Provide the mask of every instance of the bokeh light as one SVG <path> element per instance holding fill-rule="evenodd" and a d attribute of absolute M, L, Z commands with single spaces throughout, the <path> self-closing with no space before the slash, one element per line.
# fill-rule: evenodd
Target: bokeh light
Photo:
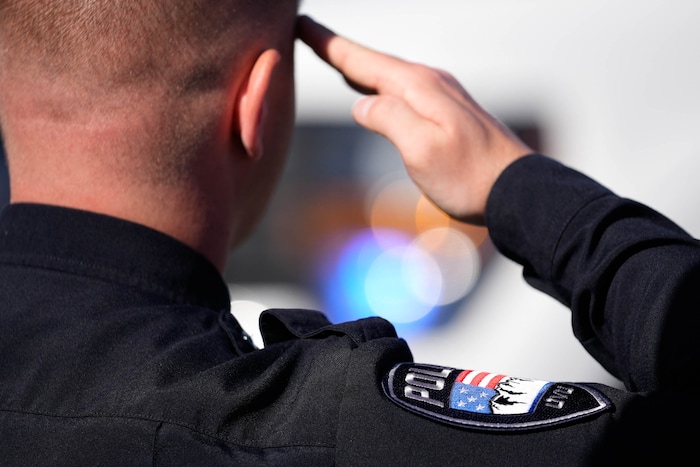
<path fill-rule="evenodd" d="M 414 242 L 414 248 L 422 251 L 433 259 L 442 278 L 440 297 L 436 305 L 446 305 L 458 301 L 467 295 L 475 286 L 480 276 L 481 270 L 481 259 L 478 249 L 467 235 L 453 228 L 444 227 L 429 230 L 420 235 Z"/>
<path fill-rule="evenodd" d="M 416 235 L 416 207 L 422 195 L 410 180 L 402 178 L 396 179 L 381 180 L 367 196 L 366 209 L 371 229 L 379 230 L 388 228 L 404 232 L 410 236 Z"/>
<path fill-rule="evenodd" d="M 384 251 L 374 260 L 365 274 L 365 293 L 369 307 L 373 314 L 383 317 L 394 323 L 410 323 L 418 321 L 430 313 L 439 300 L 442 280 L 440 271 L 436 263 L 430 256 L 412 245 L 395 247 Z"/>
<path fill-rule="evenodd" d="M 340 246 L 338 254 L 326 260 L 323 284 L 326 308 L 336 322 L 372 316 L 380 316 L 399 326 L 414 325 L 413 330 L 431 325 L 439 308 L 459 301 L 468 295 L 479 279 L 482 262 L 478 246 L 463 229 L 424 197 L 410 179 L 393 177 L 380 180 L 369 193 L 366 200 L 367 227 L 348 234 Z"/>

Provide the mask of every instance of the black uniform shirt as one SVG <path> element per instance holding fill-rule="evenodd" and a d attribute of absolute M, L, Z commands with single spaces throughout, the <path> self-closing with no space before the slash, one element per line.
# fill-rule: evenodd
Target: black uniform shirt
<path fill-rule="evenodd" d="M 500 178 L 491 197 L 488 216 L 495 242 L 506 254 L 524 264 L 527 280 L 573 307 L 574 329 L 590 351 L 635 391 L 631 393 L 597 385 L 553 383 L 543 386 L 536 408 L 524 415 L 480 415 L 458 410 L 457 389 L 466 371 L 413 363 L 409 349 L 386 321 L 376 318 L 332 326 L 318 311 L 270 310 L 260 318 L 265 348 L 256 351 L 229 312 L 228 288 L 210 262 L 181 243 L 145 227 L 93 213 L 39 205 L 10 205 L 0 216 L 0 453 L 2 465 L 441 465 L 446 463 L 568 465 L 642 457 L 657 447 L 680 449 L 681 422 L 692 421 L 697 409 L 678 410 L 668 403 L 698 389 L 684 384 L 697 378 L 697 347 L 690 338 L 698 319 L 686 317 L 688 299 L 695 310 L 698 257 L 697 243 L 655 212 L 618 198 L 590 180 L 543 157 L 533 156 L 515 164 Z"/>

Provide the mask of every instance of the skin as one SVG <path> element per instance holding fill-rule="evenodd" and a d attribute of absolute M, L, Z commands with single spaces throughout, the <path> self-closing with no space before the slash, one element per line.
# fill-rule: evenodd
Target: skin
<path fill-rule="evenodd" d="M 94 109 L 80 104 L 80 100 L 101 90 L 35 76 L 17 76 L 0 69 L 0 109 L 9 163 L 12 203 L 29 202 L 58 205 L 102 213 L 140 223 L 170 235 L 200 252 L 222 272 L 230 249 L 248 237 L 265 208 L 285 162 L 294 119 L 294 50 L 295 28 L 299 38 L 345 76 L 350 85 L 368 95 L 353 108 L 353 117 L 363 126 L 387 137 L 399 150 L 413 180 L 434 203 L 457 220 L 483 224 L 486 201 L 495 180 L 510 163 L 532 151 L 496 119 L 483 110 L 450 74 L 368 49 L 335 34 L 307 17 L 296 18 L 296 4 L 283 11 L 275 34 L 263 35 L 237 61 L 232 79 L 194 102 L 160 100 L 157 93 L 112 95 Z M 197 116 L 199 112 L 211 120 L 209 136 L 191 149 L 188 171 L 166 183 L 155 182 L 158 174 L 138 173 L 148 169 L 127 170 L 154 146 L 153 135 L 176 130 L 163 115 Z M 76 119 L 57 118 L 51 113 L 62 106 L 77 108 Z"/>
<path fill-rule="evenodd" d="M 353 117 L 361 125 L 388 138 L 399 150 L 409 174 L 420 189 L 441 209 L 458 220 L 483 225 L 487 200 L 493 184 L 504 169 L 517 159 L 533 152 L 497 119 L 484 111 L 450 74 L 422 65 L 412 63 L 369 49 L 336 34 L 307 17 L 300 17 L 298 24 L 299 37 L 321 58 L 341 73 L 352 87 L 368 95 L 357 102 L 353 110 Z"/>
<path fill-rule="evenodd" d="M 175 99 L 163 97 L 168 91 L 157 87 L 136 87 L 116 88 L 106 93 L 100 83 L 78 82 L 71 76 L 43 76 L 20 56 L 10 56 L 13 66 L 0 67 L 0 117 L 9 165 L 12 203 L 38 203 L 62 206 L 106 214 L 142 224 L 170 235 L 203 254 L 223 273 L 229 250 L 246 238 L 259 218 L 271 194 L 284 164 L 294 121 L 294 48 L 297 7 L 296 2 L 286 2 L 276 10 L 275 25 L 270 34 L 257 34 L 241 54 L 231 56 L 229 79 L 206 92 Z M 175 176 L 165 177 L 149 161 L 170 154 L 158 144 L 176 138 L 179 126 L 188 124 L 206 121 L 206 137 L 185 145 L 187 167 Z M 235 30 L 229 40 L 235 44 Z"/>

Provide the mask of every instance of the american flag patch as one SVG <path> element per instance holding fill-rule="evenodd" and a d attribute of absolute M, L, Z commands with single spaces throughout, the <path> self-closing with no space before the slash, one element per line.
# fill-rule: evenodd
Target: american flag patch
<path fill-rule="evenodd" d="M 605 396 L 594 389 L 580 384 L 548 382 L 508 376 L 501 374 L 412 363 L 404 363 L 394 366 L 383 380 L 383 388 L 386 395 L 399 406 L 417 413 L 449 424 L 477 429 L 495 431 L 505 430 L 514 431 L 535 429 L 586 418 L 612 407 L 611 403 Z"/>

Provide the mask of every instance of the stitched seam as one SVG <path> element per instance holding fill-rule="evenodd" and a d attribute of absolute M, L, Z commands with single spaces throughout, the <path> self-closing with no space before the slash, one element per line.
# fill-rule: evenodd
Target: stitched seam
<path fill-rule="evenodd" d="M 353 359 L 354 360 L 356 347 L 350 352 L 345 364 L 345 372 L 346 374 L 339 406 L 338 407 L 337 415 L 338 423 L 336 427 L 336 441 L 334 449 L 335 453 L 334 459 L 338 459 L 339 454 L 338 450 L 340 446 L 340 443 L 338 438 L 341 432 L 341 420 L 342 412 L 343 408 L 346 403 L 346 397 L 348 389 L 350 374 L 349 368 Z"/>
<path fill-rule="evenodd" d="M 154 432 L 153 438 L 152 451 L 152 465 L 157 465 L 157 447 L 158 439 L 160 432 L 163 427 L 163 422 L 159 423 Z"/>

